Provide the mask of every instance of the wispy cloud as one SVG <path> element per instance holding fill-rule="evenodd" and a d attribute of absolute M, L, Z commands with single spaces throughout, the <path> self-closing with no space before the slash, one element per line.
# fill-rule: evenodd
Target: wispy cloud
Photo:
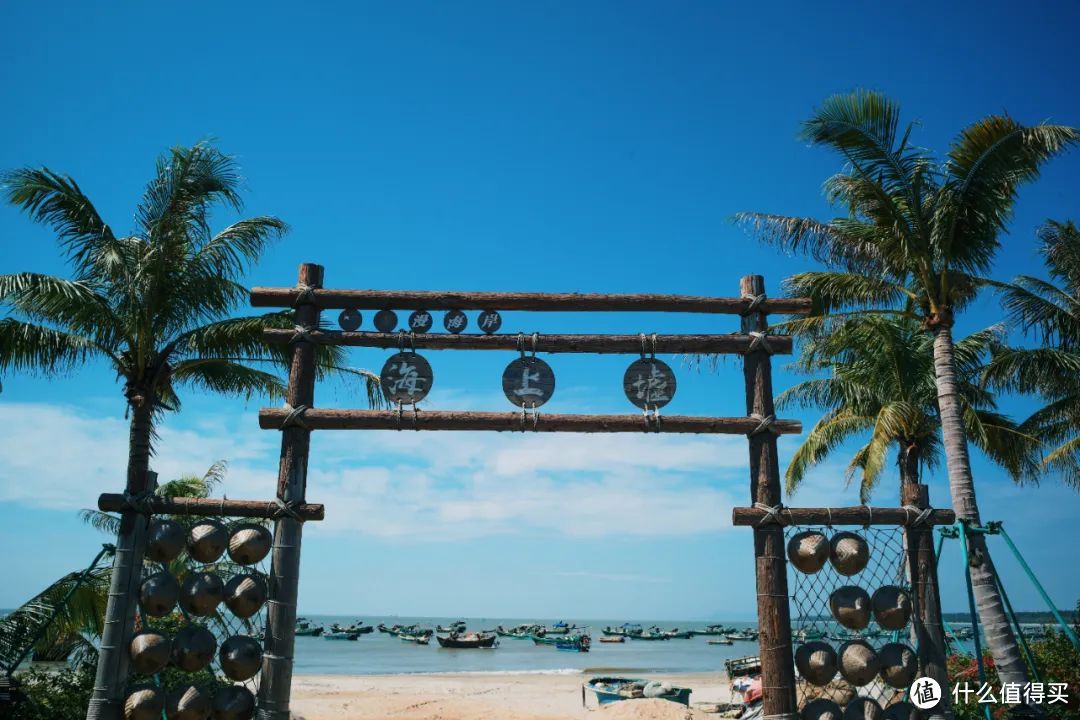
<path fill-rule="evenodd" d="M 730 525 L 730 507 L 745 489 L 746 441 L 738 437 L 706 438 L 654 435 L 568 435 L 400 432 L 318 432 L 313 439 L 308 498 L 327 505 L 327 518 L 316 531 L 368 535 L 401 541 L 443 539 L 550 531 L 577 537 L 685 535 L 717 531 Z M 122 488 L 127 449 L 127 427 L 122 417 L 91 415 L 77 406 L 26 403 L 0 405 L 0 421 L 8 430 L 0 438 L 5 464 L 0 470 L 0 501 L 63 509 L 93 506 L 100 491 Z M 226 488 L 230 497 L 266 498 L 275 486 L 279 435 L 257 429 L 252 413 L 215 415 L 180 428 L 173 417 L 164 424 L 153 466 L 164 479 L 203 470 L 217 459 L 231 463 Z"/>

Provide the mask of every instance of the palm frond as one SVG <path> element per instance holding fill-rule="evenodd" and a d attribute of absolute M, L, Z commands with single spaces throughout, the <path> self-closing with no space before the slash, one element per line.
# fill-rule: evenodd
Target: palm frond
<path fill-rule="evenodd" d="M 109 536 L 115 536 L 119 533 L 120 527 L 120 517 L 99 510 L 91 509 L 83 509 L 79 511 L 79 517 L 84 523 Z"/>
<path fill-rule="evenodd" d="M 24 322 L 10 317 L 0 319 L 0 371 L 16 371 L 50 376 L 70 371 L 93 356 L 102 354 L 101 349 L 89 338 L 40 325 Z"/>

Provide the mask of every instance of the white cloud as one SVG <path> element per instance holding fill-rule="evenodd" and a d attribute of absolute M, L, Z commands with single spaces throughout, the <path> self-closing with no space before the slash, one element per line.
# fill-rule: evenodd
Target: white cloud
<path fill-rule="evenodd" d="M 308 499 L 327 504 L 327 518 L 316 531 L 367 535 L 400 540 L 486 536 L 541 531 L 576 536 L 641 535 L 681 535 L 715 531 L 728 526 L 734 497 L 743 495 L 746 482 L 746 447 L 744 438 L 647 435 L 563 435 L 452 433 L 403 432 L 322 432 L 313 436 Z M 76 406 L 25 403 L 0 405 L 0 421 L 8 430 L 0 439 L 5 464 L 0 470 L 0 501 L 63 509 L 93 506 L 100 491 L 122 489 L 127 447 L 127 425 L 122 417 L 92 417 Z M 181 429 L 175 417 L 166 418 L 153 466 L 164 479 L 202 470 L 220 458 L 231 463 L 225 489 L 231 498 L 267 498 L 276 484 L 279 434 L 258 429 L 253 413 L 206 416 Z"/>

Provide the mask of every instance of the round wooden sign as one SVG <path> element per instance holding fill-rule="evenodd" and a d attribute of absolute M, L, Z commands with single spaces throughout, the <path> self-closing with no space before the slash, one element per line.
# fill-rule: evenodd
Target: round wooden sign
<path fill-rule="evenodd" d="M 353 309 L 346 309 L 341 312 L 338 319 L 339 325 L 344 331 L 355 331 L 362 325 L 362 315 L 359 310 Z"/>
<path fill-rule="evenodd" d="M 451 310 L 446 313 L 443 320 L 444 327 L 449 332 L 453 334 L 458 334 L 464 331 L 468 324 L 468 318 L 465 313 L 459 310 Z"/>
<path fill-rule="evenodd" d="M 380 374 L 380 382 L 386 397 L 394 403 L 409 404 L 417 403 L 427 395 L 433 382 L 433 372 L 428 362 L 421 356 L 413 352 L 400 352 L 390 357 L 384 365 Z"/>
<path fill-rule="evenodd" d="M 427 333 L 431 328 L 433 324 L 433 318 L 430 312 L 425 310 L 417 310 L 410 314 L 408 319 L 409 331 L 416 333 Z"/>
<path fill-rule="evenodd" d="M 394 311 L 387 309 L 382 309 L 374 316 L 374 323 L 377 330 L 382 333 L 388 333 L 393 332 L 397 324 L 397 316 Z"/>
<path fill-rule="evenodd" d="M 501 326 L 501 316 L 497 311 L 491 310 L 484 310 L 479 314 L 477 322 L 480 330 L 487 334 L 492 334 L 498 331 Z"/>
<path fill-rule="evenodd" d="M 625 372 L 623 381 L 625 394 L 632 404 L 642 409 L 658 409 L 668 404 L 674 396 L 676 389 L 676 378 L 671 368 L 664 362 L 655 358 L 642 358 L 632 363 Z"/>
<path fill-rule="evenodd" d="M 516 406 L 532 409 L 543 405 L 552 397 L 555 387 L 555 376 L 550 366 L 544 361 L 534 356 L 525 356 L 514 360 L 508 365 L 503 374 L 502 382 L 504 394 Z"/>

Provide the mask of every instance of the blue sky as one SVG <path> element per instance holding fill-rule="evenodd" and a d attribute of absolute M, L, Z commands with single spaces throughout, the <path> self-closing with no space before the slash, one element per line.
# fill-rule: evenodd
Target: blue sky
<path fill-rule="evenodd" d="M 537 290 L 735 294 L 741 274 L 762 272 L 774 294 L 782 278 L 811 264 L 755 245 L 728 221 L 740 209 L 831 216 L 819 189 L 838 159 L 796 140 L 797 124 L 828 94 L 865 86 L 900 99 L 922 145 L 942 150 L 962 125 L 1003 110 L 1023 121 L 1080 124 L 1080 102 L 1074 88 L 1076 7 L 1068 4 L 950 3 L 354 3 L 194 3 L 176 4 L 4 4 L 0 11 L 0 103 L 5 109 L 0 168 L 42 164 L 74 176 L 116 230 L 125 231 L 159 151 L 211 137 L 243 164 L 248 214 L 276 213 L 293 228 L 247 279 L 250 285 L 292 285 L 300 261 L 323 263 L 328 287 Z M 328 503 L 328 521 L 306 529 L 301 601 L 304 612 L 739 619 L 754 616 L 750 532 L 728 527 L 731 506 L 748 502 L 745 444 L 740 438 L 520 436 L 390 433 L 323 433 L 314 442 L 309 499 Z M 88 562 L 102 538 L 80 524 L 73 511 L 122 486 L 126 438 L 120 389 L 103 366 L 60 379 L 5 377 L 0 404 L 0 544 L 8 558 L 0 607 L 15 605 L 59 574 Z M 183 415 L 168 418 L 155 466 L 164 476 L 201 471 L 217 459 L 230 460 L 229 496 L 262 498 L 274 492 L 278 436 L 256 428 L 259 403 L 188 395 Z M 1080 597 L 1080 568 L 1074 560 L 1076 494 L 1049 480 L 1039 489 L 1018 489 L 980 457 L 975 467 L 984 519 L 1003 519 L 1060 606 Z M 1080 217 L 1080 154 L 1054 160 L 1037 184 L 1024 190 L 995 270 L 998 277 L 1040 272 L 1032 234 L 1042 220 Z M 437 379 L 428 407 L 510 409 L 499 391 L 499 374 L 512 355 L 429 353 Z M 553 356 L 558 386 L 550 411 L 631 412 L 618 386 L 627 358 Z M 733 331 L 738 320 L 724 316 L 550 315 L 504 313 L 504 331 Z M 66 272 L 49 234 L 8 207 L 0 207 L 0 271 Z M 741 414 L 740 365 L 730 359 L 716 375 L 678 368 L 679 392 L 668 413 Z M 840 455 L 788 504 L 850 504 Z M 1040 603 L 1002 549 L 996 553 L 1015 605 L 1034 610 Z M 957 549 L 951 548 L 944 579 L 947 610 L 964 607 Z M 961 333 L 999 321 L 997 305 L 990 296 L 961 320 Z M 343 386 L 318 389 L 318 405 L 354 407 L 360 400 Z M 378 369 L 387 353 L 357 351 L 354 364 Z M 882 485 L 875 502 L 893 505 L 896 486 Z M 931 496 L 945 506 L 948 489 L 934 477 Z M 1009 399 L 1006 409 L 1023 415 L 1032 405 Z M 778 389 L 797 379 L 778 367 Z"/>

